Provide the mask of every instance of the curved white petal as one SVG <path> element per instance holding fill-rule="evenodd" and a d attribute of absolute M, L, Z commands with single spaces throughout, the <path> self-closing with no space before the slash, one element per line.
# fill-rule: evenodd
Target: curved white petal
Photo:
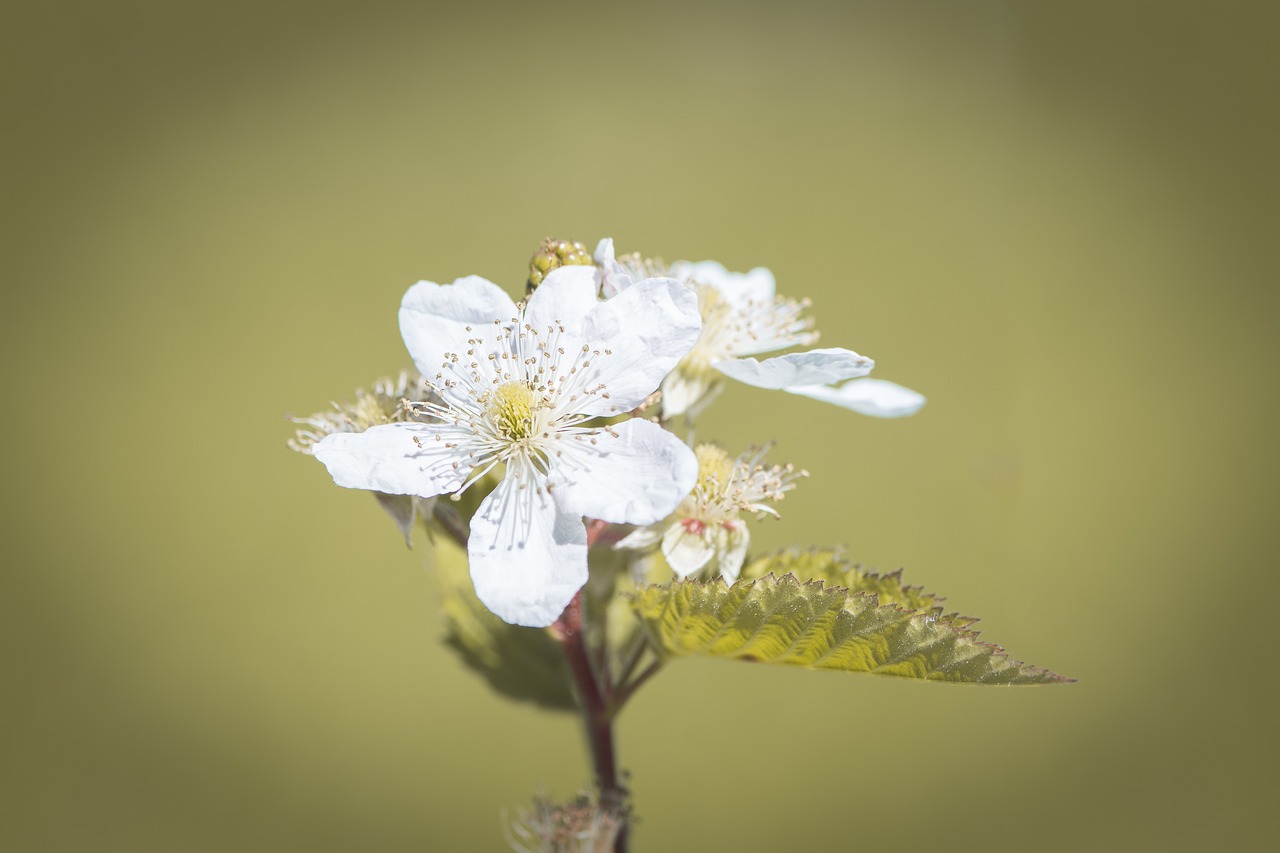
<path fill-rule="evenodd" d="M 832 384 L 848 379 L 864 376 L 874 368 L 874 360 L 842 348 L 821 348 L 804 352 L 792 353 L 760 361 L 754 358 L 726 359 L 714 363 L 713 367 L 730 377 L 753 386 L 769 389 L 785 389 L 790 387 Z"/>
<path fill-rule="evenodd" d="M 417 369 L 428 379 L 434 378 L 440 371 L 447 353 L 465 353 L 468 348 L 468 340 L 477 337 L 465 327 L 472 326 L 474 332 L 493 325 L 496 319 L 505 323 L 517 316 L 516 306 L 509 296 L 497 285 L 479 276 L 466 276 L 446 286 L 427 281 L 420 281 L 408 290 L 402 300 L 399 316 L 401 334 Z"/>
<path fill-rule="evenodd" d="M 658 387 L 662 380 L 694 345 L 702 328 L 695 292 L 675 279 L 655 278 L 641 281 L 611 299 L 600 302 L 586 315 L 581 332 L 583 340 L 602 354 L 590 360 L 590 368 L 578 371 L 572 390 L 577 393 L 590 392 L 594 396 L 582 398 L 572 411 L 584 414 L 609 415 L 633 409 Z M 601 384 L 605 386 L 602 392 L 591 391 Z"/>
<path fill-rule="evenodd" d="M 789 392 L 843 407 L 865 415 L 884 418 L 897 418 L 914 414 L 925 404 L 925 396 L 890 381 L 871 378 L 862 378 L 847 383 L 837 388 L 818 385 L 786 388 Z"/>
<path fill-rule="evenodd" d="M 646 550 L 658 544 L 662 539 L 662 534 L 654 527 L 639 527 L 614 545 L 614 550 Z"/>
<path fill-rule="evenodd" d="M 581 519 L 558 512 L 539 474 L 520 479 L 511 469 L 495 490 L 482 502 L 472 520 L 468 548 L 470 572 L 477 596 L 490 610 L 508 623 L 533 627 L 552 625 L 588 578 L 586 529 Z"/>
<path fill-rule="evenodd" d="M 636 418 L 599 431 L 593 436 L 565 436 L 559 440 L 549 460 L 549 477 L 557 504 L 566 514 L 593 518 L 615 523 L 652 524 L 670 514 L 693 487 L 697 478 L 698 466 L 695 454 L 673 434 L 648 421 Z"/>
<path fill-rule="evenodd" d="M 585 316 L 598 302 L 597 270 L 591 266 L 571 265 L 557 268 L 549 273 L 528 300 L 525 313 L 525 323 L 533 327 L 534 331 L 540 335 L 560 325 L 570 328 L 576 328 Z"/>
<path fill-rule="evenodd" d="M 771 271 L 763 267 L 756 267 L 745 273 L 731 272 L 717 261 L 704 261 L 698 262 L 678 261 L 671 265 L 671 274 L 684 281 L 691 281 L 716 287 L 732 304 L 739 305 L 749 302 L 767 303 L 772 301 L 776 293 L 776 282 Z"/>
<path fill-rule="evenodd" d="M 592 257 L 599 268 L 600 284 L 600 290 L 603 298 L 610 298 L 627 289 L 634 283 L 633 277 L 616 261 L 616 256 L 613 240 L 609 238 L 603 238 L 599 242 Z"/>
<path fill-rule="evenodd" d="M 601 238 L 593 254 L 593 259 L 597 265 L 606 266 L 613 264 L 616 259 L 616 254 L 614 244 L 612 238 Z"/>
<path fill-rule="evenodd" d="M 663 413 L 667 418 L 683 415 L 694 417 L 722 390 L 723 382 L 718 375 L 711 373 L 688 373 L 683 370 L 677 369 L 668 374 L 661 384 Z"/>
<path fill-rule="evenodd" d="M 746 524 L 741 522 L 736 522 L 733 529 L 723 530 L 718 546 L 718 568 L 721 575 L 730 585 L 737 580 L 745 559 L 750 540 L 749 530 Z"/>
<path fill-rule="evenodd" d="M 666 532 L 663 538 L 662 551 L 672 569 L 682 578 L 697 571 L 708 563 L 715 554 L 715 547 L 706 531 L 700 534 L 688 531 L 684 525 L 677 521 Z"/>
<path fill-rule="evenodd" d="M 456 490 L 473 467 L 467 450 L 473 435 L 452 426 L 415 423 L 394 423 L 376 426 L 359 433 L 333 433 L 314 445 L 312 454 L 325 465 L 337 485 L 348 488 L 363 489 L 390 494 L 430 497 Z"/>

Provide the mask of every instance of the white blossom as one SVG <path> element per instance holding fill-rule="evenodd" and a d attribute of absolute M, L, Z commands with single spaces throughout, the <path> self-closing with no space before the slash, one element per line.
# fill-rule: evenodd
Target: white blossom
<path fill-rule="evenodd" d="M 701 325 L 694 294 L 673 278 L 639 280 L 615 299 L 599 302 L 594 267 L 567 266 L 552 271 L 525 304 L 516 305 L 499 286 L 474 275 L 446 285 L 420 281 L 405 294 L 400 311 L 400 328 L 410 355 L 436 398 L 413 406 L 422 421 L 385 424 L 359 433 L 337 433 L 323 438 L 312 450 L 340 486 L 424 497 L 461 492 L 501 464 L 504 477 L 472 517 L 468 550 L 470 571 L 479 599 L 505 621 L 541 627 L 553 623 L 587 578 L 587 539 L 583 516 L 616 523 L 651 524 L 670 513 L 694 485 L 698 468 L 693 451 L 654 423 L 636 418 L 605 426 L 597 419 L 624 414 L 641 404 L 696 341 Z"/>
<path fill-rule="evenodd" d="M 778 296 L 772 272 L 760 266 L 745 273 L 731 272 L 716 261 L 662 263 L 632 255 L 617 258 L 611 238 L 599 243 L 595 255 L 602 293 L 608 298 L 627 289 L 637 279 L 653 275 L 671 275 L 697 291 L 704 330 L 690 353 L 662 383 L 664 417 L 695 416 L 722 390 L 724 377 L 766 389 L 782 390 L 878 417 L 898 417 L 914 414 L 925 402 L 923 395 L 884 380 L 862 379 L 874 368 L 874 361 L 845 348 L 823 348 L 780 355 L 760 361 L 752 356 L 813 344 L 818 338 L 811 319 L 803 316 L 810 303 Z"/>
<path fill-rule="evenodd" d="M 673 570 L 683 578 L 711 564 L 715 572 L 731 583 L 738 577 L 750 542 L 749 530 L 742 515 L 779 516 L 772 504 L 782 500 L 798 478 L 808 476 L 806 471 L 794 469 L 791 465 L 764 465 L 763 460 L 768 448 L 753 448 L 732 460 L 722 448 L 711 443 L 697 446 L 698 477 L 691 493 L 682 501 L 669 521 L 634 531 L 615 546 L 622 549 L 645 550 L 660 544 L 662 553 Z"/>

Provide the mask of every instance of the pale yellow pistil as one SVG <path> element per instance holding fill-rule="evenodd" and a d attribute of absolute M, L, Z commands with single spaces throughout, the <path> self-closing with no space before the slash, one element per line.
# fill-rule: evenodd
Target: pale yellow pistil
<path fill-rule="evenodd" d="M 699 467 L 697 487 L 709 494 L 717 493 L 727 486 L 733 474 L 734 462 L 723 449 L 713 444 L 701 444 L 694 448 Z"/>
<path fill-rule="evenodd" d="M 703 323 L 702 331 L 695 345 L 678 366 L 693 377 L 706 378 L 717 376 L 711 367 L 712 362 L 730 356 L 729 345 L 732 334 L 731 316 L 732 312 L 731 306 L 716 288 L 706 285 L 697 285 L 699 308 Z"/>
<path fill-rule="evenodd" d="M 677 511 L 687 531 L 700 535 L 708 525 L 731 521 L 737 517 L 737 511 L 727 496 L 734 474 L 734 460 L 719 446 L 712 444 L 700 444 L 695 449 L 699 470 L 695 487 Z"/>
<path fill-rule="evenodd" d="M 498 386 L 493 392 L 488 402 L 487 411 L 494 425 L 505 437 L 517 441 L 531 437 L 534 432 L 534 414 L 537 407 L 537 400 L 534 390 L 522 381 L 509 381 Z"/>

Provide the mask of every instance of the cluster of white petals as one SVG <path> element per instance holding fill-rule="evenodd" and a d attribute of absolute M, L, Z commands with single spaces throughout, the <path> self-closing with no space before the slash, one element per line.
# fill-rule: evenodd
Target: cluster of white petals
<path fill-rule="evenodd" d="M 779 515 L 772 505 L 782 500 L 787 492 L 794 488 L 796 480 L 809 474 L 790 465 L 764 465 L 763 460 L 768 448 L 751 449 L 732 460 L 721 447 L 704 443 L 696 448 L 699 470 L 696 485 L 667 522 L 636 530 L 617 544 L 620 549 L 645 550 L 659 545 L 668 564 L 682 578 L 709 566 L 731 583 L 738 577 L 745 559 L 750 540 L 749 530 L 742 515 L 754 515 L 759 518 Z"/>
<path fill-rule="evenodd" d="M 587 578 L 587 537 L 583 516 L 614 523 L 651 524 L 668 515 L 692 489 L 698 473 L 695 454 L 670 432 L 637 417 L 607 426 L 600 419 L 625 414 L 641 404 L 694 345 L 702 327 L 695 294 L 674 278 L 639 279 L 613 299 L 599 301 L 596 270 L 588 266 L 567 266 L 552 271 L 525 304 L 517 304 L 498 286 L 475 275 L 444 285 L 421 281 L 406 293 L 400 309 L 400 331 L 433 399 L 414 405 L 415 420 L 375 426 L 362 432 L 330 434 L 311 448 L 339 486 L 423 497 L 460 493 L 500 464 L 504 476 L 472 517 L 468 545 L 470 571 L 478 597 L 498 616 L 517 625 L 544 626 L 554 622 Z"/>
<path fill-rule="evenodd" d="M 633 255 L 617 257 L 611 238 L 599 242 L 594 255 L 598 267 L 602 294 L 608 299 L 624 292 L 644 276 L 663 273 L 680 280 L 697 292 L 704 331 L 690 353 L 662 383 L 664 417 L 695 416 L 720 390 L 724 376 L 761 388 L 786 391 L 872 416 L 890 418 L 914 414 L 926 402 L 922 395 L 889 381 L 866 378 L 875 361 L 844 348 L 820 348 L 757 360 L 754 356 L 812 344 L 817 340 L 811 321 L 801 315 L 809 303 L 778 296 L 772 272 L 759 266 L 746 273 L 731 272 L 716 261 L 676 262 L 669 267 Z"/>
<path fill-rule="evenodd" d="M 641 550 L 660 548 L 669 565 L 682 577 L 709 567 L 731 582 L 741 571 L 750 539 L 744 516 L 777 515 L 773 507 L 805 472 L 763 464 L 763 449 L 732 459 L 715 445 L 688 446 L 663 426 L 669 418 L 684 416 L 692 438 L 692 419 L 720 392 L 726 378 L 761 388 L 782 390 L 882 418 L 911 415 L 925 403 L 921 395 L 893 383 L 867 377 L 875 362 L 847 348 L 810 348 L 817 340 L 806 302 L 778 296 L 773 275 L 765 267 L 738 274 L 713 261 L 665 263 L 635 255 L 616 256 L 612 239 L 603 239 L 590 259 L 581 245 L 561 241 L 535 258 L 532 296 L 518 304 L 491 281 L 472 275 L 445 285 L 420 281 L 403 296 L 399 317 L 402 336 L 419 374 L 381 382 L 350 404 L 303 419 L 291 447 L 320 459 L 339 486 L 375 492 L 408 538 L 415 521 L 438 495 L 457 496 L 479 482 L 498 483 L 453 535 L 466 538 L 470 571 L 479 600 L 507 622 L 531 626 L 552 625 L 587 580 L 589 537 L 584 519 L 638 526 L 617 547 Z M 662 417 L 659 423 L 632 417 L 661 390 Z"/>

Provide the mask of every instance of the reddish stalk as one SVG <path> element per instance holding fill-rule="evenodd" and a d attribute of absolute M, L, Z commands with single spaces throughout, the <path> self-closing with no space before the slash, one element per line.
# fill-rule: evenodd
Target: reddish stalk
<path fill-rule="evenodd" d="M 608 698 L 612 688 L 596 675 L 582 629 L 582 593 L 579 592 L 553 627 L 561 640 L 570 669 L 576 682 L 582 707 L 585 732 L 603 808 L 617 810 L 623 823 L 615 844 L 615 853 L 625 853 L 627 846 L 627 830 L 625 813 L 627 790 L 620 784 L 616 760 L 612 723 L 612 712 Z M 592 538 L 593 529 L 589 529 L 588 538 Z"/>

